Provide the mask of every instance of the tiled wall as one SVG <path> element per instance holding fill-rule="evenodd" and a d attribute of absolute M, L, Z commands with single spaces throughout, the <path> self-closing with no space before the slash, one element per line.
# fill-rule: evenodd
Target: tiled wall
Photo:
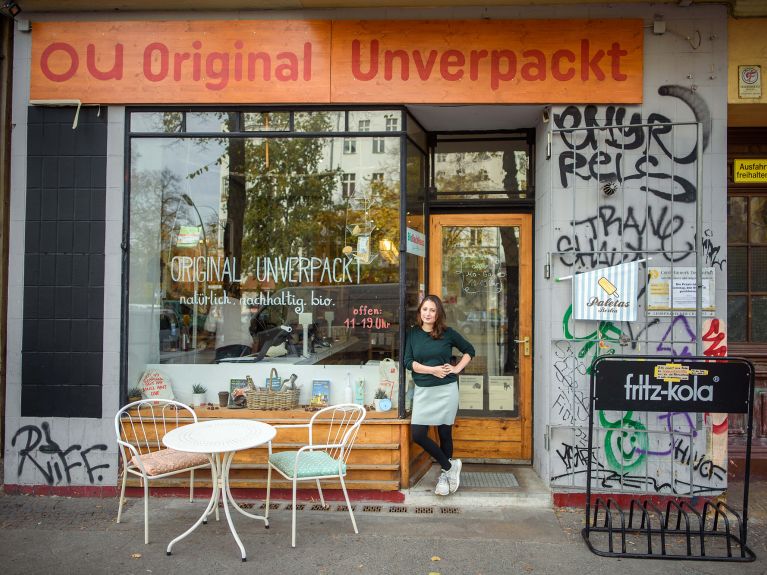
<path fill-rule="evenodd" d="M 92 108 L 80 110 L 78 128 L 73 131 L 73 109 L 29 107 L 28 116 L 28 152 L 25 237 L 21 416 L 101 417 L 104 304 L 104 272 L 107 116 Z"/>

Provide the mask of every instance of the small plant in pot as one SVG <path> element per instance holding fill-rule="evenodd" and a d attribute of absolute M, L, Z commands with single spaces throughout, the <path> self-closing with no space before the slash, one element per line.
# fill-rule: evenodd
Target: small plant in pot
<path fill-rule="evenodd" d="M 374 397 L 374 406 L 376 411 L 388 411 L 391 407 L 391 402 L 383 388 L 380 388 L 376 390 Z"/>
<path fill-rule="evenodd" d="M 205 404 L 207 388 L 201 384 L 194 384 L 192 388 L 192 407 L 198 407 Z"/>
<path fill-rule="evenodd" d="M 138 387 L 133 387 L 128 390 L 127 394 L 128 396 L 128 401 L 129 403 L 137 401 L 142 398 L 142 390 Z"/>

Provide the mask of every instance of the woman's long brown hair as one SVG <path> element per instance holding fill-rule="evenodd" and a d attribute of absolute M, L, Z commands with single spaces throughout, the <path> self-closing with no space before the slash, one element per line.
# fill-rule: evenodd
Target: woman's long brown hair
<path fill-rule="evenodd" d="M 430 293 L 422 301 L 418 308 L 417 315 L 417 324 L 421 327 L 424 325 L 421 317 L 421 309 L 425 302 L 429 301 L 435 304 L 436 310 L 437 311 L 434 325 L 430 335 L 433 339 L 440 339 L 447 328 L 446 321 L 446 314 L 442 303 L 439 297 Z"/>

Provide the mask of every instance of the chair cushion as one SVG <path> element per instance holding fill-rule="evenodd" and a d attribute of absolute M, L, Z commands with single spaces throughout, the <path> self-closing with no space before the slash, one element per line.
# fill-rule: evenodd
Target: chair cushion
<path fill-rule="evenodd" d="M 140 459 L 148 476 L 154 476 L 183 470 L 192 467 L 208 464 L 209 462 L 207 455 L 203 454 L 183 452 L 170 449 L 163 449 L 161 450 L 141 455 Z M 134 456 L 130 461 L 134 466 L 138 467 L 138 458 Z"/>
<path fill-rule="evenodd" d="M 324 476 L 337 476 L 339 472 L 339 466 L 338 461 L 323 451 L 304 451 L 299 458 L 297 472 L 294 476 L 294 469 L 297 451 L 287 451 L 272 454 L 268 461 L 286 476 L 290 478 L 300 478 Z M 341 473 L 345 475 L 346 469 L 346 464 L 341 461 Z"/>

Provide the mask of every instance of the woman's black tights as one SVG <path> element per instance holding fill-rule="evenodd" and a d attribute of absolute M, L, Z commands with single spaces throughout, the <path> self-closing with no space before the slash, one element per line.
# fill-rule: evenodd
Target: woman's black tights
<path fill-rule="evenodd" d="M 439 445 L 428 436 L 428 430 L 429 426 L 412 424 L 411 431 L 413 440 L 435 459 L 437 460 L 443 470 L 449 470 L 451 466 L 450 460 L 453 454 L 452 425 L 441 425 L 437 426 L 437 430 L 440 442 Z"/>

